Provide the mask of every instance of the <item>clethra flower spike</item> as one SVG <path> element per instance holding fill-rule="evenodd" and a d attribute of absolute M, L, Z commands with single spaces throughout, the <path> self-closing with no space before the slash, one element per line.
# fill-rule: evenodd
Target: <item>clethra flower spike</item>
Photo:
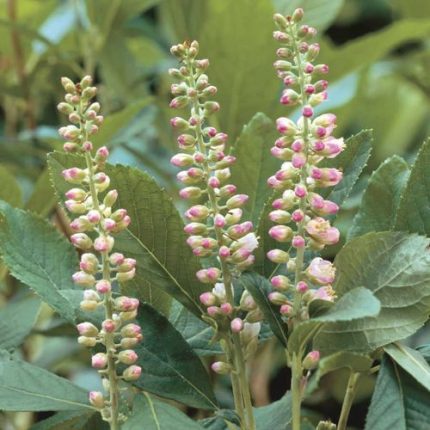
<path fill-rule="evenodd" d="M 77 325 L 79 334 L 78 343 L 88 347 L 93 347 L 97 344 L 103 345 L 106 352 L 99 352 L 92 356 L 91 365 L 99 371 L 103 379 L 103 385 L 108 388 L 106 393 L 92 391 L 89 396 L 90 403 L 95 407 L 103 410 L 102 417 L 114 424 L 118 429 L 120 417 L 119 411 L 120 393 L 118 383 L 119 378 L 129 381 L 134 381 L 140 377 L 141 368 L 134 364 L 138 359 L 137 355 L 129 346 L 138 344 L 142 339 L 140 326 L 129 322 L 136 317 L 139 300 L 125 296 L 112 300 L 112 290 L 118 288 L 117 284 L 132 279 L 135 275 L 135 259 L 125 258 L 122 254 L 111 253 L 115 244 L 114 235 L 125 229 L 131 221 L 125 209 L 112 210 L 119 193 L 115 190 L 108 191 L 110 179 L 104 170 L 109 153 L 107 147 L 102 147 L 93 152 L 93 145 L 90 140 L 92 134 L 96 133 L 104 118 L 99 114 L 100 104 L 90 102 L 96 94 L 96 88 L 92 86 L 92 78 L 86 75 L 77 85 L 67 78 L 62 78 L 62 84 L 66 91 L 65 101 L 58 105 L 59 111 L 68 115 L 69 119 L 73 124 L 60 128 L 59 133 L 67 141 L 63 148 L 67 152 L 79 152 L 85 157 L 86 167 L 71 167 L 62 172 L 63 179 L 74 186 L 66 192 L 65 206 L 74 217 L 69 227 L 76 233 L 71 236 L 72 245 L 86 252 L 81 255 L 80 268 L 72 277 L 74 282 L 85 289 L 81 303 L 82 310 L 89 312 L 104 307 L 105 318 L 100 328 L 86 321 Z M 119 362 L 130 365 L 121 376 L 115 366 Z M 187 158 L 177 157 L 175 162 L 181 165 L 187 163 Z M 105 192 L 105 196 L 102 200 L 98 194 Z"/>
<path fill-rule="evenodd" d="M 268 217 L 276 224 L 269 231 L 269 235 L 285 249 L 273 249 L 266 254 L 270 260 L 278 264 L 285 264 L 287 273 L 293 276 L 276 275 L 270 280 L 277 293 L 290 289 L 290 280 L 294 278 L 295 290 L 292 294 L 296 297 L 292 308 L 272 292 L 270 296 L 272 301 L 281 304 L 280 313 L 287 319 L 299 320 L 307 314 L 306 307 L 309 301 L 315 298 L 332 301 L 335 296 L 331 286 L 335 277 L 335 269 L 331 262 L 315 257 L 309 264 L 305 263 L 304 254 L 307 249 L 317 251 L 322 250 L 325 246 L 336 244 L 339 240 L 339 232 L 325 217 L 336 214 L 340 208 L 336 203 L 323 198 L 319 190 L 337 185 L 342 179 L 342 170 L 322 166 L 323 160 L 333 158 L 343 151 L 345 144 L 343 138 L 337 138 L 333 136 L 336 126 L 336 116 L 330 113 L 316 114 L 315 107 L 324 102 L 327 97 L 327 81 L 320 76 L 328 72 L 328 65 L 315 63 L 320 49 L 317 43 L 311 42 L 317 30 L 300 23 L 303 17 L 303 9 L 297 9 L 291 16 L 285 17 L 277 13 L 274 18 L 279 31 L 274 32 L 274 38 L 282 45 L 276 52 L 278 59 L 274 64 L 278 75 L 285 85 L 280 102 L 290 106 L 296 106 L 301 115 L 296 122 L 286 117 L 277 118 L 276 125 L 280 136 L 276 141 L 271 151 L 273 156 L 283 161 L 281 169 L 268 179 L 268 185 L 278 191 L 282 196 L 273 202 L 273 210 Z"/>

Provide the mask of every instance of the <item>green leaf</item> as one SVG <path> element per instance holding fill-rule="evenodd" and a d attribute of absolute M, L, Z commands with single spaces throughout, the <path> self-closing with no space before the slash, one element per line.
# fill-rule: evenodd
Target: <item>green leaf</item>
<path fill-rule="evenodd" d="M 218 89 L 217 99 L 220 103 L 221 107 L 218 117 L 221 125 L 220 129 L 226 132 L 234 140 L 240 132 L 242 125 L 246 123 L 258 112 L 270 113 L 275 104 L 274 99 L 279 89 L 279 82 L 273 70 L 273 65 L 275 44 L 272 38 L 272 17 L 274 10 L 271 1 L 237 0 L 218 0 L 208 2 L 204 21 L 199 38 L 202 57 L 210 58 L 212 62 L 209 72 L 209 79 Z M 201 1 L 197 0 L 191 4 L 198 6 Z"/>
<path fill-rule="evenodd" d="M 364 36 L 344 44 L 338 48 L 324 46 L 321 50 L 321 56 L 320 61 L 330 65 L 330 79 L 335 80 L 353 71 L 367 66 L 374 63 L 378 60 L 386 55 L 398 46 L 407 42 L 419 41 L 429 35 L 430 31 L 430 20 L 426 19 L 409 19 L 398 21 L 378 31 L 372 32 Z"/>
<path fill-rule="evenodd" d="M 77 411 L 67 411 L 59 412 L 48 418 L 32 426 L 29 430 L 106 430 L 110 429 L 108 423 L 102 420 L 101 416 L 98 412 L 92 411 L 87 413 L 81 410 Z"/>
<path fill-rule="evenodd" d="M 0 351 L 0 409 L 10 411 L 36 411 L 85 410 L 94 409 L 88 402 L 88 393 L 83 389 L 73 384 L 67 380 L 47 371 L 20 360 L 15 360 L 5 351 Z"/>
<path fill-rule="evenodd" d="M 396 215 L 395 230 L 399 230 L 408 231 L 412 233 L 416 233 L 430 235 L 430 180 L 428 177 L 428 170 L 430 166 L 430 138 L 422 146 L 412 167 L 408 182 L 400 200 L 399 207 Z"/>
<path fill-rule="evenodd" d="M 336 256 L 337 277 L 334 288 L 340 297 L 358 286 L 365 285 L 381 302 L 381 311 L 377 318 L 367 318 L 347 323 L 335 323 L 326 326 L 316 339 L 316 347 L 327 353 L 335 352 L 341 350 L 366 353 L 372 351 L 379 347 L 404 338 L 416 332 L 428 318 L 430 306 L 430 256 L 428 252 L 429 239 L 423 237 L 396 232 L 383 232 L 379 233 L 370 233 L 350 241 Z"/>
<path fill-rule="evenodd" d="M 25 338 L 30 332 L 34 324 L 38 314 L 40 306 L 40 300 L 36 298 L 32 298 L 28 299 L 24 299 L 18 302 L 9 302 L 6 307 L 0 310 L 0 349 L 7 349 L 14 348 L 20 345 Z"/>
<path fill-rule="evenodd" d="M 71 279 L 78 266 L 77 255 L 73 247 L 51 224 L 31 213 L 12 208 L 3 202 L 0 206 L 1 217 L 0 222 L 0 236 L 1 250 L 4 262 L 10 270 L 12 275 L 33 289 L 40 297 L 63 317 L 73 323 L 75 319 L 75 309 L 68 299 L 62 294 L 62 290 L 76 289 Z"/>
<path fill-rule="evenodd" d="M 5 167 L 0 165 L 0 182 L 2 185 L 0 189 L 0 199 L 5 201 L 12 206 L 17 207 L 22 206 L 22 192 L 20 187 L 16 180 L 15 176 L 10 173 Z"/>
<path fill-rule="evenodd" d="M 133 280 L 124 284 L 123 293 L 132 295 L 150 303 L 166 314 L 171 302 L 166 293 L 174 297 L 195 314 L 200 317 L 202 313 L 198 297 L 206 289 L 197 280 L 195 273 L 200 267 L 198 260 L 187 245 L 182 221 L 171 199 L 163 189 L 147 174 L 131 167 L 107 165 L 106 172 L 111 180 L 111 189 L 117 189 L 119 195 L 116 207 L 126 208 L 132 220 L 130 227 L 115 238 L 115 250 L 137 260 L 137 275 Z M 60 198 L 64 200 L 64 192 L 70 187 L 61 177 L 61 171 L 74 165 L 82 167 L 84 162 L 81 156 L 72 156 L 59 153 L 52 153 L 47 157 L 52 179 Z"/>
<path fill-rule="evenodd" d="M 393 228 L 395 215 L 399 204 L 401 194 L 404 189 L 409 176 L 410 170 L 408 164 L 400 157 L 395 155 L 384 161 L 372 175 L 369 180 L 368 185 L 362 199 L 360 208 L 353 221 L 353 225 L 349 231 L 348 239 L 359 236 L 372 231 L 386 231 Z"/>
<path fill-rule="evenodd" d="M 296 8 L 303 7 L 305 14 L 303 20 L 305 24 L 315 27 L 320 31 L 322 31 L 329 27 L 332 22 L 334 21 L 343 5 L 344 0 L 290 0 L 286 3 L 285 0 L 274 0 L 275 7 L 278 12 L 285 15 L 292 14 Z"/>
<path fill-rule="evenodd" d="M 221 354 L 222 350 L 218 343 L 211 344 L 211 341 L 215 333 L 212 327 L 198 318 L 184 307 L 176 301 L 172 303 L 169 314 L 169 321 L 181 334 L 194 351 L 200 356 Z"/>
<path fill-rule="evenodd" d="M 279 307 L 274 305 L 269 301 L 268 296 L 272 289 L 269 281 L 265 278 L 254 273 L 245 273 L 240 277 L 240 282 L 246 290 L 247 289 L 254 299 L 260 309 L 263 313 L 273 332 L 282 344 L 286 347 L 287 339 L 288 328 L 286 324 L 283 320 L 279 312 Z"/>
<path fill-rule="evenodd" d="M 138 364 L 143 368 L 143 373 L 140 379 L 134 384 L 145 390 L 161 396 L 173 399 L 190 406 L 206 409 L 217 409 L 216 399 L 212 390 L 208 375 L 200 360 L 185 340 L 166 318 L 150 306 L 146 304 L 141 304 L 138 317 L 142 330 L 144 341 L 136 348 L 139 358 Z"/>
<path fill-rule="evenodd" d="M 398 343 L 394 343 L 384 347 L 385 352 L 404 370 L 408 373 L 420 384 L 430 392 L 430 367 L 429 365 L 421 353 L 404 345 Z"/>
<path fill-rule="evenodd" d="M 332 160 L 327 160 L 327 165 L 331 167 L 335 167 L 343 170 L 343 178 L 341 182 L 327 192 L 322 193 L 325 197 L 341 206 L 350 193 L 354 185 L 357 181 L 361 173 L 366 165 L 372 150 L 373 131 L 369 130 L 362 130 L 362 131 L 346 140 L 346 148 L 339 156 Z"/>
<path fill-rule="evenodd" d="M 378 376 L 369 411 L 366 420 L 365 430 L 427 430 L 430 419 L 430 393 L 419 384 L 407 373 L 388 357 L 384 356 Z"/>
<path fill-rule="evenodd" d="M 341 351 L 323 358 L 319 361 L 317 370 L 312 377 L 307 386 L 307 392 L 310 393 L 317 389 L 320 379 L 325 375 L 329 373 L 343 368 L 347 368 L 354 372 L 367 372 L 371 367 L 374 360 L 365 355 Z"/>
<path fill-rule="evenodd" d="M 244 193 L 249 196 L 249 200 L 244 208 L 244 218 L 251 221 L 256 225 L 260 216 L 267 198 L 268 192 L 267 180 L 279 167 L 279 161 L 272 156 L 270 150 L 277 133 L 274 123 L 264 113 L 257 113 L 243 129 L 235 145 L 233 154 L 238 159 L 232 169 L 232 173 L 231 182 L 237 186 L 240 193 Z"/>
<path fill-rule="evenodd" d="M 55 205 L 56 201 L 55 195 L 50 182 L 49 171 L 47 167 L 41 174 L 38 178 L 34 187 L 33 191 L 28 200 L 25 206 L 26 209 L 39 214 L 39 215 L 44 216 L 48 215 L 49 213 Z"/>
<path fill-rule="evenodd" d="M 135 399 L 133 407 L 133 412 L 126 422 L 123 426 L 123 430 L 177 430 L 181 429 L 194 430 L 203 430 L 202 426 L 174 407 L 146 394 L 148 393 L 144 393 Z"/>
<path fill-rule="evenodd" d="M 349 322 L 362 319 L 369 316 L 374 317 L 378 315 L 380 311 L 380 304 L 377 298 L 368 289 L 361 287 L 356 287 L 340 297 L 328 311 L 322 315 L 303 322 L 298 325 L 293 332 L 288 341 L 288 349 L 296 352 L 300 351 L 318 330 L 322 326 L 326 324 L 330 327 L 330 323 Z M 349 325 L 343 325 L 344 332 L 343 335 L 348 336 Z"/>
<path fill-rule="evenodd" d="M 98 148 L 105 145 L 109 146 L 109 145 L 118 133 L 132 121 L 140 111 L 151 103 L 152 99 L 148 97 L 135 102 L 125 108 L 106 117 L 98 133 L 92 137 L 92 141 L 95 148 Z"/>
<path fill-rule="evenodd" d="M 257 430 L 266 430 L 268 429 L 285 430 L 290 422 L 292 417 L 292 411 L 291 396 L 289 392 L 279 400 L 274 402 L 269 405 L 262 407 L 254 408 L 254 412 Z"/>

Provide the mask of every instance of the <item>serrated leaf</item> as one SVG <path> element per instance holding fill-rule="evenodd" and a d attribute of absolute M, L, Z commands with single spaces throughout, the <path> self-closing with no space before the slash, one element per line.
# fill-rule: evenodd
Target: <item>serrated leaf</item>
<path fill-rule="evenodd" d="M 0 210 L 2 216 L 0 220 L 0 241 L 3 260 L 10 270 L 12 275 L 33 289 L 40 297 L 63 317 L 73 323 L 75 319 L 75 309 L 67 298 L 62 294 L 62 290 L 76 289 L 71 278 L 78 265 L 77 255 L 72 245 L 50 224 L 32 213 L 12 208 L 5 203 L 1 203 Z"/>
<path fill-rule="evenodd" d="M 139 357 L 138 364 L 144 369 L 141 378 L 134 384 L 140 388 L 158 395 L 169 398 L 194 407 L 206 409 L 217 409 L 217 402 L 212 389 L 208 375 L 200 360 L 182 336 L 170 323 L 166 318 L 150 306 L 146 304 L 141 304 L 138 317 L 142 330 L 144 341 L 135 349 Z"/>
<path fill-rule="evenodd" d="M 273 332 L 282 344 L 286 347 L 288 328 L 286 324 L 283 320 L 279 312 L 279 307 L 275 306 L 269 301 L 268 296 L 272 289 L 270 282 L 265 278 L 254 273 L 245 273 L 240 277 L 240 282 L 246 290 L 248 290 L 263 313 Z"/>
<path fill-rule="evenodd" d="M 163 189 L 147 174 L 134 168 L 118 165 L 107 165 L 106 172 L 111 180 L 111 189 L 117 189 L 119 196 L 115 208 L 126 208 L 132 220 L 129 228 L 115 237 L 115 250 L 137 260 L 137 268 L 136 277 L 123 285 L 124 294 L 132 295 L 150 303 L 166 313 L 169 307 L 169 298 L 165 293 L 173 296 L 196 315 L 200 317 L 202 313 L 198 297 L 206 289 L 197 280 L 195 273 L 200 267 L 199 262 L 186 244 L 186 237 L 183 231 L 183 223 L 171 199 Z M 59 153 L 53 153 L 48 156 L 48 162 L 55 187 L 60 198 L 64 199 L 64 193 L 70 186 L 61 178 L 60 171 L 73 165 L 84 166 L 84 160 L 79 156 L 72 156 Z"/>
<path fill-rule="evenodd" d="M 181 334 L 194 351 L 200 356 L 221 354 L 222 350 L 219 343 L 210 344 L 215 333 L 212 327 L 198 318 L 175 300 L 172 304 L 169 314 L 169 321 Z"/>
<path fill-rule="evenodd" d="M 285 0 L 274 0 L 276 11 L 285 15 L 292 14 L 296 8 L 303 8 L 305 13 L 303 20 L 305 24 L 315 27 L 320 31 L 322 31 L 329 27 L 330 25 L 335 19 L 343 5 L 344 0 L 290 0 L 286 3 Z"/>
<path fill-rule="evenodd" d="M 352 226 L 348 234 L 348 240 L 372 231 L 386 231 L 392 229 L 395 221 L 395 216 L 399 204 L 400 198 L 409 177 L 410 170 L 408 164 L 400 157 L 395 155 L 386 160 L 375 170 L 370 178 L 361 203 L 359 210 L 354 218 Z"/>
<path fill-rule="evenodd" d="M 25 206 L 26 209 L 31 211 L 37 213 L 42 216 L 46 216 L 54 208 L 56 201 L 55 194 L 51 186 L 49 175 L 49 171 L 47 167 L 40 175 L 37 180 L 32 193 L 29 198 Z"/>
<path fill-rule="evenodd" d="M 73 384 L 67 380 L 47 371 L 20 360 L 15 360 L 5 351 L 0 351 L 0 409 L 10 411 L 32 411 L 89 410 L 95 410 L 88 402 L 88 393 L 83 389 Z"/>
<path fill-rule="evenodd" d="M 203 430 L 203 428 L 198 422 L 194 421 L 178 409 L 151 396 L 146 393 L 135 398 L 133 408 L 133 412 L 123 426 L 123 430 L 176 430 L 180 429 L 199 430 Z"/>
<path fill-rule="evenodd" d="M 18 207 L 22 206 L 22 192 L 20 187 L 15 178 L 5 167 L 0 165 L 0 182 L 2 185 L 0 189 L 0 200 L 4 200 L 9 204 L 14 207 Z"/>
<path fill-rule="evenodd" d="M 271 155 L 270 150 L 277 133 L 273 121 L 264 114 L 259 111 L 243 129 L 234 147 L 233 155 L 238 159 L 232 168 L 232 173 L 231 182 L 237 186 L 239 192 L 247 194 L 250 198 L 244 208 L 244 219 L 250 220 L 256 225 L 260 216 L 267 198 L 268 192 L 267 180 L 279 167 L 279 162 Z"/>
<path fill-rule="evenodd" d="M 380 304 L 377 298 L 368 289 L 361 287 L 356 287 L 341 296 L 327 312 L 319 316 L 298 324 L 288 341 L 288 349 L 297 352 L 303 348 L 320 327 L 327 324 L 338 322 L 349 322 L 362 319 L 369 316 L 374 317 L 378 315 L 380 311 Z M 344 325 L 345 332 L 348 332 L 348 325 Z"/>
<path fill-rule="evenodd" d="M 372 351 L 379 347 L 404 338 L 416 332 L 428 318 L 430 306 L 430 255 L 428 251 L 429 240 L 424 237 L 397 232 L 383 232 L 379 233 L 370 233 L 350 241 L 336 256 L 337 277 L 334 288 L 340 297 L 358 286 L 362 285 L 371 290 L 381 303 L 381 311 L 377 318 L 365 318 L 351 323 L 336 323 L 327 325 L 317 337 L 315 347 L 329 353 L 341 350 L 366 353 Z"/>
<path fill-rule="evenodd" d="M 326 198 L 336 203 L 341 206 L 349 195 L 354 185 L 357 181 L 361 173 L 366 165 L 371 153 L 372 149 L 373 132 L 370 130 L 362 130 L 357 134 L 352 136 L 346 140 L 346 149 L 337 157 L 331 160 L 326 160 L 325 166 L 340 168 L 343 172 L 343 178 L 341 182 L 332 188 L 329 189 L 325 192 L 321 193 Z"/>
<path fill-rule="evenodd" d="M 40 306 L 40 299 L 32 297 L 34 298 L 24 299 L 18 302 L 11 302 L 4 308 L 0 310 L 0 349 L 7 349 L 14 348 L 20 345 L 25 338 L 30 333 L 38 314 Z"/>
<path fill-rule="evenodd" d="M 415 380 L 388 357 L 384 356 L 378 376 L 369 411 L 366 420 L 365 430 L 427 430 L 430 419 L 430 393 L 419 384 Z"/>
<path fill-rule="evenodd" d="M 385 27 L 378 31 L 372 32 L 364 36 L 344 44 L 340 48 L 330 47 L 322 47 L 320 61 L 330 65 L 330 79 L 335 80 L 353 71 L 367 66 L 373 63 L 389 53 L 398 46 L 407 42 L 419 41 L 430 34 L 430 20 L 426 19 L 410 19 L 393 22 L 393 24 Z"/>
<path fill-rule="evenodd" d="M 430 163 L 430 138 L 422 146 L 412 167 L 408 182 L 402 194 L 396 215 L 396 219 L 394 229 L 401 231 L 408 231 L 412 233 L 416 233 L 430 235 L 430 181 L 428 174 Z"/>
<path fill-rule="evenodd" d="M 420 352 L 399 343 L 393 343 L 384 347 L 385 352 L 401 367 L 415 379 L 420 384 L 430 392 L 430 367 L 425 359 Z"/>
<path fill-rule="evenodd" d="M 65 411 L 57 413 L 47 419 L 33 425 L 29 430 L 106 430 L 110 429 L 108 423 L 102 420 L 99 412 L 94 411 L 88 412 L 78 411 Z"/>

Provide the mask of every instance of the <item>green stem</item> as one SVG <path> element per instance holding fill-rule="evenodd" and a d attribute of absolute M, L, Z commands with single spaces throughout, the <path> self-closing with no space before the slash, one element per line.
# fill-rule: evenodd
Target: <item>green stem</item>
<path fill-rule="evenodd" d="M 301 364 L 301 360 L 300 356 L 293 352 L 291 371 L 292 372 L 291 381 L 292 407 L 292 430 L 300 430 L 301 426 L 301 412 L 302 390 L 302 377 L 303 373 Z"/>
<path fill-rule="evenodd" d="M 240 335 L 236 333 L 231 333 L 231 340 L 226 341 L 227 351 L 227 356 L 234 368 L 231 377 L 235 407 L 240 417 L 242 430 L 255 430 L 255 424 L 252 407 L 252 403 L 249 384 L 246 372 L 246 365 L 242 350 Z M 220 264 L 226 295 L 226 299 L 234 308 L 234 298 L 232 284 L 232 275 L 226 262 L 220 259 Z M 202 165 L 208 178 L 211 171 L 207 159 L 207 151 L 200 123 L 196 128 L 197 145 L 200 152 L 205 155 L 205 160 Z M 213 188 L 207 186 L 207 191 L 210 207 L 214 216 L 220 213 L 220 209 L 218 203 L 218 199 Z M 224 246 L 223 229 L 215 226 L 214 229 L 217 242 L 219 247 Z M 193 102 L 193 110 L 195 114 L 202 118 L 202 111 L 199 100 L 196 97 Z M 189 84 L 193 88 L 196 84 L 192 64 L 186 63 L 190 71 Z"/>
<path fill-rule="evenodd" d="M 341 412 L 337 428 L 337 430 L 346 430 L 347 423 L 349 415 L 357 389 L 357 384 L 360 377 L 360 373 L 351 372 L 348 382 L 348 384 L 344 399 L 342 406 Z"/>
<path fill-rule="evenodd" d="M 108 359 L 107 370 L 107 374 L 109 382 L 109 400 L 111 415 L 109 420 L 110 428 L 112 430 L 120 430 L 119 417 L 119 392 L 118 379 L 115 362 L 116 358 L 116 352 L 114 334 L 112 333 L 105 333 L 105 342 L 106 352 Z M 86 151 L 85 155 L 86 165 L 89 172 L 89 186 L 94 208 L 100 212 L 101 212 L 99 204 L 97 191 L 93 180 L 92 180 L 94 173 L 93 162 L 90 153 Z M 104 299 L 105 319 L 112 319 L 113 315 L 112 294 L 111 292 L 105 294 Z M 102 254 L 102 273 L 103 279 L 110 281 L 110 274 L 109 257 L 107 251 Z"/>

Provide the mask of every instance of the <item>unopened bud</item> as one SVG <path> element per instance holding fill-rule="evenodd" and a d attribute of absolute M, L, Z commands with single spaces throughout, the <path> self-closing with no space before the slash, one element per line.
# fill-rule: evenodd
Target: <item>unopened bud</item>
<path fill-rule="evenodd" d="M 229 374 L 231 372 L 232 368 L 230 364 L 225 362 L 218 361 L 213 363 L 212 362 L 211 368 L 215 373 L 223 375 Z"/>
<path fill-rule="evenodd" d="M 78 339 L 78 343 L 84 346 L 89 347 L 94 347 L 96 344 L 97 343 L 96 338 L 92 337 L 83 336 L 79 336 Z"/>
<path fill-rule="evenodd" d="M 136 365 L 132 365 L 125 369 L 123 373 L 123 377 L 125 381 L 135 381 L 139 379 L 141 375 L 142 371 L 141 367 Z"/>
<path fill-rule="evenodd" d="M 89 394 L 89 400 L 91 404 L 95 407 L 99 409 L 101 409 L 105 406 L 105 402 L 103 394 L 100 392 L 95 391 L 91 391 Z"/>
<path fill-rule="evenodd" d="M 125 350 L 118 353 L 118 360 L 122 363 L 129 365 L 133 364 L 137 361 L 138 357 L 138 356 L 135 351 L 131 350 Z"/>
<path fill-rule="evenodd" d="M 311 370 L 316 368 L 318 364 L 320 357 L 320 352 L 316 350 L 309 352 L 304 359 L 302 365 L 304 369 Z"/>

